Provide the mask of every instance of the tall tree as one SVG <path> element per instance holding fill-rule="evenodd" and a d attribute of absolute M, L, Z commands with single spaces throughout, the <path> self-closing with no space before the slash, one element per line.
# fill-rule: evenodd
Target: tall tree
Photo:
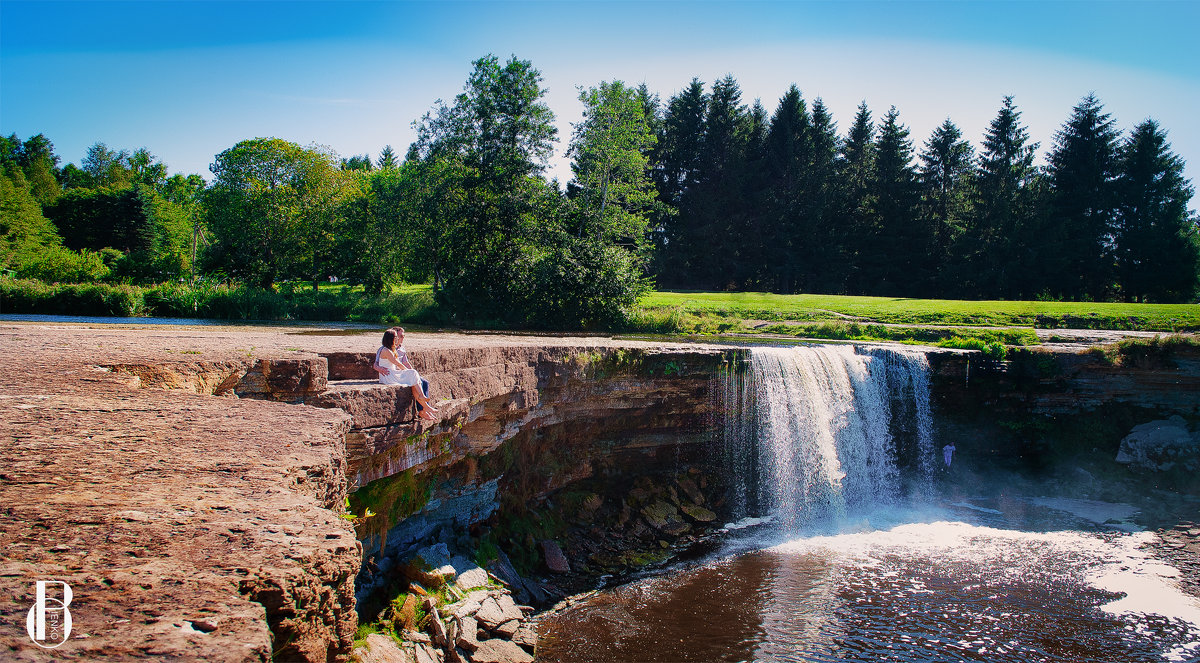
<path fill-rule="evenodd" d="M 811 165 L 806 174 L 804 186 L 805 197 L 808 202 L 808 212 L 813 224 L 813 234 L 808 240 L 811 256 L 804 285 L 807 291 L 833 293 L 842 292 L 845 282 L 846 264 L 844 248 L 845 238 L 840 232 L 840 219 L 835 218 L 838 186 L 839 153 L 841 145 L 836 124 L 821 97 L 813 101 L 810 129 L 810 141 L 812 153 Z"/>
<path fill-rule="evenodd" d="M 450 158 L 461 162 L 467 199 L 458 218 L 445 220 L 462 226 L 463 231 L 452 233 L 462 244 L 454 247 L 455 263 L 448 266 L 438 297 L 447 305 L 473 317 L 493 316 L 498 321 L 525 313 L 527 292 L 522 289 L 522 270 L 527 270 L 535 252 L 530 252 L 544 219 L 539 213 L 539 205 L 546 195 L 542 175 L 556 135 L 552 113 L 545 102 L 540 73 L 530 62 L 512 58 L 502 66 L 493 55 L 477 60 L 463 90 L 451 105 L 440 103 L 419 125 L 415 156 L 427 162 Z"/>
<path fill-rule="evenodd" d="M 863 283 L 867 294 L 890 295 L 913 294 L 916 290 L 927 287 L 930 280 L 929 252 L 931 241 L 929 229 L 917 224 L 916 211 L 918 196 L 915 169 L 912 162 L 913 150 L 908 128 L 898 122 L 899 113 L 893 105 L 885 116 L 876 144 L 872 184 L 872 196 L 875 205 L 874 226 L 861 238 L 860 265 Z"/>
<path fill-rule="evenodd" d="M 762 242 L 761 262 L 768 270 L 764 285 L 773 291 L 792 292 L 801 288 L 807 274 L 811 272 L 814 225 L 805 184 L 813 163 L 812 134 L 807 106 L 798 88 L 792 84 L 781 99 L 772 117 L 765 141 L 762 174 L 765 185 L 764 215 L 766 219 L 760 232 L 752 239 Z"/>
<path fill-rule="evenodd" d="M 327 274 L 334 240 L 333 213 L 345 192 L 342 175 L 333 154 L 314 148 L 306 149 L 288 141 L 272 138 L 258 138 L 241 142 L 216 156 L 216 161 L 209 167 L 216 177 L 206 196 L 206 221 L 215 241 L 209 252 L 210 266 L 269 288 L 281 278 L 312 278 L 314 286 Z"/>
<path fill-rule="evenodd" d="M 1071 116 L 1055 136 L 1055 145 L 1048 158 L 1048 174 L 1052 191 L 1051 222 L 1038 241 L 1055 258 L 1046 262 L 1055 266 L 1048 279 L 1055 289 L 1070 297 L 1086 296 L 1094 300 L 1106 299 L 1112 288 L 1114 275 L 1113 235 L 1116 165 L 1119 135 L 1114 121 L 1094 95 L 1088 94 L 1073 110 Z"/>
<path fill-rule="evenodd" d="M 960 269 L 950 277 L 961 289 L 959 295 L 972 296 L 1011 297 L 1026 293 L 1037 284 L 1030 283 L 1029 274 L 1036 273 L 1037 261 L 1032 251 L 1037 229 L 1037 171 L 1033 164 L 1038 143 L 1029 143 L 1028 129 L 1020 123 L 1020 115 L 1011 96 L 1007 96 L 985 134 L 975 179 L 974 215 L 955 252 L 963 257 Z"/>
<path fill-rule="evenodd" d="M 654 219 L 655 271 L 662 284 L 678 286 L 688 283 L 688 257 L 685 251 L 686 238 L 691 220 L 679 213 L 685 193 L 693 187 L 698 180 L 703 149 L 701 142 L 705 131 L 705 115 L 708 104 L 708 97 L 701 81 L 693 77 L 688 87 L 668 100 L 661 126 L 654 157 L 654 179 L 661 205 Z"/>
<path fill-rule="evenodd" d="M 398 164 L 394 151 L 390 144 L 384 147 L 377 162 L 378 169 L 384 170 L 396 168 Z"/>
<path fill-rule="evenodd" d="M 612 81 L 581 91 L 579 97 L 584 106 L 583 119 L 576 127 L 567 154 L 572 157 L 573 180 L 569 189 L 581 212 L 577 235 L 592 237 L 598 242 L 624 244 L 640 252 L 646 242 L 647 224 L 646 214 L 655 199 L 649 176 L 649 152 L 656 140 L 647 123 L 646 109 L 637 91 L 620 81 Z"/>
<path fill-rule="evenodd" d="M 1195 190 L 1184 177 L 1184 160 L 1170 150 L 1166 134 L 1155 121 L 1148 119 L 1137 126 L 1123 144 L 1118 157 L 1116 236 L 1117 271 L 1123 297 L 1128 301 L 1195 302 L 1200 275 L 1200 229 L 1194 216 L 1189 216 L 1188 205 Z"/>
<path fill-rule="evenodd" d="M 951 249 L 964 231 L 972 212 L 972 183 L 974 168 L 974 150 L 962 136 L 961 131 L 948 117 L 928 138 L 920 155 L 919 180 L 921 192 L 921 223 L 930 230 L 932 243 L 930 254 L 934 264 L 942 274 L 953 270 L 949 266 L 954 258 Z"/>
<path fill-rule="evenodd" d="M 844 276 L 849 292 L 862 294 L 865 286 L 861 262 L 861 239 L 877 226 L 875 204 L 872 185 L 875 159 L 875 128 L 870 111 L 864 100 L 859 106 L 854 119 L 841 148 L 840 174 L 841 190 L 838 204 L 839 234 L 846 239 L 846 272 Z"/>

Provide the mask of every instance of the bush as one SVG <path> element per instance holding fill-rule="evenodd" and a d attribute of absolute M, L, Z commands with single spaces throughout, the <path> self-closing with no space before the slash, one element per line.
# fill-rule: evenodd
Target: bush
<path fill-rule="evenodd" d="M 20 278 L 41 280 L 47 282 L 59 282 L 76 283 L 100 281 L 108 277 L 111 271 L 104 261 L 105 256 L 100 253 L 87 250 L 76 252 L 59 245 L 50 245 L 33 252 L 27 253 L 19 257 L 19 263 L 15 263 L 13 267 Z"/>

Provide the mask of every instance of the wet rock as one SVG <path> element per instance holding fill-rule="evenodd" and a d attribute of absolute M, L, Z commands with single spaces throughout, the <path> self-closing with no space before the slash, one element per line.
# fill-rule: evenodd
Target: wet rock
<path fill-rule="evenodd" d="M 570 566 L 566 558 L 558 544 L 551 540 L 544 540 L 539 543 L 546 566 L 552 572 L 565 574 L 571 571 Z"/>
<path fill-rule="evenodd" d="M 1193 433 L 1189 431 L 1187 423 L 1182 417 L 1175 415 L 1166 420 L 1155 421 L 1135 426 L 1121 442 L 1115 461 L 1154 471 L 1165 471 L 1177 467 L 1190 471 L 1200 469 L 1200 433 Z"/>
<path fill-rule="evenodd" d="M 520 647 L 511 641 L 500 639 L 491 639 L 480 642 L 480 647 L 469 656 L 472 663 L 530 663 L 534 661 L 533 657 Z"/>
<path fill-rule="evenodd" d="M 666 501 L 659 499 L 642 508 L 641 512 L 650 526 L 659 531 L 674 536 L 678 535 L 689 529 L 688 525 L 684 523 L 677 509 Z"/>
<path fill-rule="evenodd" d="M 705 500 L 704 496 L 700 489 L 692 479 L 688 477 L 683 477 L 678 479 L 677 484 L 680 489 L 688 498 L 692 502 L 698 505 L 703 505 Z"/>
<path fill-rule="evenodd" d="M 706 508 L 693 504 L 682 502 L 679 509 L 688 517 L 697 522 L 706 523 L 716 520 L 716 514 Z"/>

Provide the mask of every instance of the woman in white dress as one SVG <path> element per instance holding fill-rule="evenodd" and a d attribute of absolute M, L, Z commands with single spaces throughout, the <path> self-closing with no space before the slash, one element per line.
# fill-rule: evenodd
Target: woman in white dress
<path fill-rule="evenodd" d="M 380 374 L 379 380 L 381 384 L 397 385 L 411 387 L 414 401 L 418 403 L 419 415 L 422 419 L 432 420 L 436 418 L 432 414 L 437 412 L 423 392 L 421 385 L 422 381 L 420 375 L 407 360 L 407 355 L 403 350 L 401 343 L 403 336 L 390 329 L 384 333 L 381 347 L 377 350 L 374 367 Z"/>

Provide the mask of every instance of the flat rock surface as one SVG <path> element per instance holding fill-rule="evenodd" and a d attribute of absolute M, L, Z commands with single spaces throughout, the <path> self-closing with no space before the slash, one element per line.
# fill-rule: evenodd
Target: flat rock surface
<path fill-rule="evenodd" d="M 7 325 L 0 329 L 0 660 L 85 660 L 143 658 L 223 661 L 266 660 L 282 649 L 281 659 L 328 660 L 347 652 L 353 632 L 353 577 L 359 566 L 359 548 L 350 525 L 327 508 L 340 506 L 345 489 L 343 441 L 349 418 L 340 411 L 137 387 L 138 379 L 98 369 L 100 365 L 131 360 L 192 362 L 198 356 L 183 352 L 211 353 L 213 361 L 236 361 L 258 342 L 216 333 Z M 35 600 L 36 580 L 60 580 L 71 585 L 71 639 L 55 650 L 38 649 L 26 634 L 25 617 Z M 280 626 L 295 637 L 290 645 L 271 642 L 271 626 Z"/>
<path fill-rule="evenodd" d="M 0 590 L 0 660 L 79 660 L 177 657 L 217 661 L 346 659 L 353 633 L 353 579 L 360 563 L 360 549 L 350 525 L 329 509 L 340 509 L 346 490 L 345 436 L 352 418 L 340 410 L 206 395 L 226 392 L 260 360 L 311 360 L 330 353 L 374 354 L 382 330 L 320 326 L 161 325 L 0 321 Z M 415 361 L 454 349 L 467 364 L 503 348 L 700 347 L 593 337 L 410 333 L 405 345 Z M 35 601 L 36 580 L 61 580 L 73 588 L 71 639 L 54 651 L 37 648 L 25 632 L 25 616 Z M 368 382 L 336 386 L 344 398 L 373 389 Z M 285 635 L 286 642 L 272 642 L 272 631 Z"/>

